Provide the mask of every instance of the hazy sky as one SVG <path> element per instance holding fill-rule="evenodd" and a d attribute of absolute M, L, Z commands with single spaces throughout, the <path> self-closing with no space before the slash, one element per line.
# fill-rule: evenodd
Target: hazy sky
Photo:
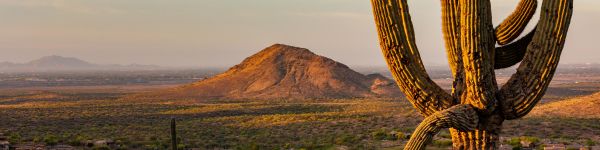
<path fill-rule="evenodd" d="M 239 63 L 242 59 L 274 43 L 281 43 L 308 48 L 315 52 L 352 66 L 383 66 L 384 62 L 379 49 L 369 0 L 0 0 L 0 61 L 23 62 L 47 55 L 58 55 L 76 57 L 96 63 L 107 64 L 125 64 L 136 63 L 168 66 L 223 67 Z M 599 40 L 600 30 L 600 0 L 575 0 L 575 11 L 561 63 L 570 63 L 600 62 Z M 447 64 L 442 38 L 439 0 L 414 0 L 409 3 L 415 25 L 418 45 L 426 65 Z M 495 24 L 499 23 L 517 4 L 518 0 L 492 0 Z"/>

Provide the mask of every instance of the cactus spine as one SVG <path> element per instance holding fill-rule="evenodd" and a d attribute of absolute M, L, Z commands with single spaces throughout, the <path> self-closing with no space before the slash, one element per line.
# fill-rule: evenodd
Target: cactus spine
<path fill-rule="evenodd" d="M 381 48 L 387 63 L 400 89 L 406 94 L 407 98 L 419 112 L 425 116 L 424 121 L 420 124 L 404 149 L 422 149 L 441 128 L 450 128 L 454 149 L 498 149 L 499 135 L 503 121 L 522 117 L 528 113 L 544 94 L 556 69 L 564 44 L 572 13 L 573 0 L 543 0 L 541 16 L 534 30 L 519 40 L 513 42 L 522 32 L 534 13 L 537 6 L 537 0 L 522 0 L 515 11 L 494 30 L 492 24 L 491 5 L 489 0 L 440 0 L 442 5 L 442 29 L 446 43 L 446 49 L 454 79 L 452 93 L 447 93 L 430 79 L 423 66 L 415 40 L 414 31 L 406 0 L 371 0 Z M 514 75 L 499 90 L 495 77 L 494 69 L 509 67 L 520 62 L 522 62 Z M 502 47 L 494 47 L 497 42 Z"/>

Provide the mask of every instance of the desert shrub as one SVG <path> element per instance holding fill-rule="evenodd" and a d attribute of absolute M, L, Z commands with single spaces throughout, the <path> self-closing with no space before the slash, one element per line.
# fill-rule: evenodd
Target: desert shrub
<path fill-rule="evenodd" d="M 544 146 L 545 147 L 547 146 L 544 144 L 542 144 L 538 146 L 534 149 L 539 150 L 544 150 Z"/>
<path fill-rule="evenodd" d="M 398 140 L 396 136 L 394 135 L 396 134 L 392 134 L 386 133 L 383 139 L 383 140 L 394 141 Z"/>
<path fill-rule="evenodd" d="M 389 140 L 393 141 L 398 140 L 402 140 L 410 138 L 401 131 L 393 131 L 389 132 L 384 128 L 382 128 L 371 132 L 371 138 L 373 138 L 375 140 Z"/>
<path fill-rule="evenodd" d="M 177 144 L 177 148 L 178 150 L 182 150 L 186 149 L 187 146 L 184 144 Z"/>
<path fill-rule="evenodd" d="M 114 150 L 128 150 L 129 148 L 125 146 L 121 146 L 119 147 L 118 147 Z"/>
<path fill-rule="evenodd" d="M 522 146 L 521 141 L 525 141 L 533 143 L 539 143 L 540 141 L 540 139 L 536 137 L 524 136 L 521 137 L 514 137 L 505 142 L 507 143 L 505 144 L 511 145 L 513 148 L 513 150 L 518 150 L 522 149 L 523 145 Z"/>
<path fill-rule="evenodd" d="M 56 136 L 50 135 L 48 135 L 43 138 L 43 142 L 47 145 L 54 146 L 52 145 L 57 145 L 59 141 L 59 140 Z"/>
<path fill-rule="evenodd" d="M 246 150 L 259 150 L 260 148 L 260 146 L 253 142 L 250 143 L 238 145 L 235 149 Z"/>
<path fill-rule="evenodd" d="M 309 145 L 307 146 L 299 149 L 302 150 L 328 150 L 335 149 L 335 146 L 331 145 Z"/>
<path fill-rule="evenodd" d="M 570 140 L 574 140 L 578 138 L 577 136 L 573 135 L 565 134 L 561 134 L 561 137 L 559 138 Z"/>
<path fill-rule="evenodd" d="M 520 140 L 522 141 L 526 141 L 534 143 L 539 143 L 540 141 L 540 139 L 536 137 L 524 136 L 525 137 L 521 137 Z"/>
<path fill-rule="evenodd" d="M 513 147 L 512 150 L 522 150 L 522 147 L 520 146 L 515 146 L 517 147 Z"/>
<path fill-rule="evenodd" d="M 149 145 L 144 145 L 144 148 L 142 149 L 153 150 L 159 150 L 161 147 L 159 145 L 151 144 Z"/>
<path fill-rule="evenodd" d="M 156 150 L 167 149 L 169 148 L 169 144 L 164 143 L 166 142 L 161 142 L 161 141 L 157 139 L 157 140 L 152 142 L 151 144 L 145 145 L 145 148 L 143 149 L 149 149 Z"/>
<path fill-rule="evenodd" d="M 142 147 L 144 145 L 138 142 L 133 142 L 129 144 L 126 145 L 129 147 L 133 149 L 138 149 Z"/>
<path fill-rule="evenodd" d="M 385 129 L 381 129 L 377 130 L 371 133 L 372 138 L 376 140 L 384 140 L 387 136 Z"/>
<path fill-rule="evenodd" d="M 111 150 L 111 148 L 105 145 L 101 146 L 97 146 L 93 147 L 93 150 Z"/>
<path fill-rule="evenodd" d="M 406 140 L 410 138 L 410 137 L 405 134 L 406 133 L 401 132 L 397 132 L 396 135 L 395 135 L 397 139 L 402 140 Z"/>
<path fill-rule="evenodd" d="M 21 142 L 22 137 L 21 136 L 20 134 L 16 133 L 10 133 L 8 136 L 8 141 L 11 143 L 17 143 Z"/>
<path fill-rule="evenodd" d="M 392 141 L 401 140 L 405 139 L 405 137 L 404 133 L 400 132 L 392 131 L 394 132 L 387 132 L 386 135 L 385 140 L 390 140 Z"/>
<path fill-rule="evenodd" d="M 87 138 L 83 136 L 79 135 L 75 136 L 74 138 L 70 138 L 67 142 L 69 145 L 74 146 L 82 146 L 82 142 L 86 140 L 87 140 Z"/>
<path fill-rule="evenodd" d="M 439 132 L 440 133 L 436 136 L 440 137 L 450 139 L 451 137 L 450 133 L 447 131 L 446 130 Z"/>
<path fill-rule="evenodd" d="M 335 138 L 335 144 L 339 145 L 350 144 L 358 142 L 360 139 L 355 136 L 354 136 L 350 134 L 345 134 Z"/>
<path fill-rule="evenodd" d="M 413 133 L 415 129 L 414 127 L 402 127 L 404 128 L 400 128 L 400 131 L 407 133 Z"/>
<path fill-rule="evenodd" d="M 520 144 L 521 139 L 517 137 L 514 137 L 510 139 L 507 141 L 507 144 L 512 146 L 514 150 L 515 147 L 520 147 L 518 148 L 522 147 L 521 142 Z"/>
<path fill-rule="evenodd" d="M 42 142 L 43 141 L 43 137 L 37 136 L 38 135 L 34 136 L 31 138 L 32 143 L 33 142 L 36 143 Z"/>
<path fill-rule="evenodd" d="M 585 145 L 588 146 L 595 146 L 598 144 L 596 142 L 590 139 L 588 139 L 585 141 Z"/>
<path fill-rule="evenodd" d="M 434 140 L 432 144 L 433 146 L 442 147 L 448 147 L 452 146 L 452 141 L 450 140 L 436 140 L 435 141 Z"/>

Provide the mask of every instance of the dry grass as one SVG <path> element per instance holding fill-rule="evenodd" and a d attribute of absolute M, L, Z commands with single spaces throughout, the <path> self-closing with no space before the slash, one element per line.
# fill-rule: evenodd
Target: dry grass
<path fill-rule="evenodd" d="M 3 95 L 0 105 L 0 132 L 19 135 L 18 142 L 42 142 L 45 136 L 55 136 L 63 143 L 69 143 L 73 139 L 90 140 L 107 138 L 120 140 L 129 148 L 163 148 L 168 145 L 169 118 L 174 117 L 178 119 L 178 131 L 183 144 L 187 147 L 245 149 L 256 147 L 264 149 L 291 148 L 324 149 L 338 147 L 353 149 L 361 149 L 400 148 L 402 140 L 388 140 L 387 134 L 392 131 L 410 134 L 422 118 L 406 100 L 382 99 L 295 100 L 225 100 L 196 103 L 181 99 L 172 100 L 150 101 L 129 100 L 121 99 L 122 92 L 112 93 L 104 91 L 95 94 L 87 90 L 83 94 L 75 91 L 44 93 L 15 93 Z M 578 119 L 555 117 L 551 118 L 538 115 L 543 114 L 554 115 L 563 106 L 579 105 L 592 106 L 584 102 L 595 96 L 588 96 L 566 101 L 541 105 L 528 117 L 513 121 L 506 121 L 502 135 L 503 137 L 528 136 L 575 142 L 584 141 L 588 139 L 600 140 L 600 127 L 597 123 L 600 118 L 587 117 Z M 584 113 L 575 110 L 595 110 L 586 108 L 572 108 L 570 113 Z M 384 137 L 374 137 L 375 133 Z"/>
<path fill-rule="evenodd" d="M 190 103 L 183 100 L 168 100 L 147 102 L 114 98 L 112 93 L 99 93 L 91 97 L 88 92 L 80 97 L 75 94 L 56 93 L 62 99 L 45 99 L 47 96 L 33 96 L 26 93 L 19 93 L 5 97 L 6 101 L 0 105 L 0 132 L 18 136 L 17 142 L 42 142 L 45 136 L 57 137 L 60 143 L 68 143 L 73 139 L 89 140 L 109 138 L 124 141 L 129 148 L 158 148 L 167 146 L 169 137 L 168 122 L 171 117 L 178 118 L 179 134 L 187 147 L 219 148 L 239 148 L 243 149 L 256 146 L 268 149 L 285 147 L 317 149 L 345 145 L 350 148 L 361 149 L 379 147 L 382 141 L 371 137 L 371 133 L 378 130 L 411 132 L 411 128 L 417 124 L 420 118 L 406 101 L 387 99 L 354 99 L 279 101 L 275 100 L 235 101 L 226 101 L 202 103 Z"/>
<path fill-rule="evenodd" d="M 541 105 L 535 108 L 529 115 L 531 117 L 549 117 L 572 118 L 584 118 L 591 119 L 593 118 L 600 119 L 600 93 L 596 93 L 591 95 L 578 97 L 566 100 L 559 101 L 553 102 L 546 104 Z"/>

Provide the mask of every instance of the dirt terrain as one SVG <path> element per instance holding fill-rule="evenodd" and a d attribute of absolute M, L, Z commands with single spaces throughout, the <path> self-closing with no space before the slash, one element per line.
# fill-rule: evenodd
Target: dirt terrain
<path fill-rule="evenodd" d="M 342 64 L 313 54 L 304 49 L 282 46 L 293 50 L 265 50 L 244 62 L 255 63 L 243 63 L 220 75 L 215 71 L 172 71 L 98 73 L 0 74 L 0 83 L 8 83 L 0 91 L 0 138 L 5 137 L 12 145 L 23 146 L 41 145 L 48 147 L 73 146 L 77 148 L 148 149 L 166 149 L 169 145 L 169 120 L 174 117 L 177 121 L 181 148 L 224 149 L 292 149 L 401 149 L 403 144 L 422 118 L 401 95 L 382 97 L 377 95 L 395 95 L 382 87 L 397 90 L 394 84 L 386 78 L 389 72 L 375 72 L 380 74 L 363 75 Z M 597 114 L 600 88 L 600 75 L 598 71 L 576 70 L 558 71 L 541 103 L 526 118 L 505 121 L 501 139 L 503 148 L 521 147 L 520 141 L 532 141 L 538 144 L 561 144 L 573 148 L 596 145 L 600 140 L 600 118 Z M 188 92 L 184 96 L 203 94 L 201 89 L 206 90 L 207 85 L 249 87 L 244 89 L 255 99 L 235 99 L 242 92 L 227 90 L 213 92 L 224 97 L 217 99 L 207 99 L 200 101 L 183 97 L 158 98 L 153 100 L 141 99 L 132 95 L 163 95 L 159 91 L 175 90 Z M 321 94 L 338 98 L 308 98 L 296 99 L 290 98 L 270 99 L 274 96 L 295 96 L 291 94 L 277 94 L 276 90 L 290 90 L 293 80 L 302 78 L 308 82 L 297 83 L 301 89 L 316 89 L 325 93 L 305 93 L 310 94 Z M 258 76 L 262 72 L 248 68 L 265 69 L 261 63 L 277 60 L 272 58 L 285 58 L 285 63 L 269 66 L 282 74 L 267 74 L 265 78 L 251 78 L 244 75 Z M 448 89 L 452 83 L 447 70 L 430 71 L 435 82 Z M 451 143 L 448 132 L 444 131 L 436 136 L 431 148 L 448 148 Z M 300 66 L 317 64 L 317 69 L 324 72 L 306 74 L 307 68 L 280 69 L 282 65 L 293 62 Z M 509 76 L 511 71 L 498 71 L 498 80 L 501 85 Z M 237 82 L 215 83 L 225 79 Z M 266 85 L 272 90 L 259 90 Z M 92 144 L 102 143 L 108 141 L 112 144 Z M 66 74 L 70 80 L 63 80 Z M 348 94 L 348 90 L 357 92 Z M 195 80 L 203 80 L 189 84 Z M 304 74 L 298 74 L 301 69 Z"/>
<path fill-rule="evenodd" d="M 178 121 L 178 129 L 182 147 L 193 148 L 233 148 L 248 149 L 254 147 L 270 149 L 283 147 L 316 149 L 339 148 L 362 149 L 368 148 L 379 149 L 400 149 L 403 143 L 422 118 L 407 101 L 400 97 L 395 99 L 383 98 L 373 98 L 314 100 L 215 100 L 198 103 L 191 103 L 186 99 L 167 99 L 159 101 L 150 101 L 128 100 L 124 98 L 133 93 L 153 91 L 157 90 L 155 85 L 143 86 L 128 86 L 113 87 L 47 87 L 43 88 L 0 90 L 0 132 L 4 133 L 13 143 L 39 143 L 47 145 L 62 144 L 84 147 L 85 141 L 97 141 L 108 139 L 116 141 L 114 146 L 131 149 L 161 149 L 169 147 L 169 120 L 175 117 Z M 501 141 L 508 147 L 515 138 L 537 139 L 546 143 L 562 143 L 575 147 L 600 141 L 600 128 L 597 124 L 600 120 L 596 115 L 578 118 L 553 113 L 557 105 L 583 104 L 573 108 L 561 107 L 565 110 L 572 110 L 567 114 L 574 115 L 581 109 L 578 113 L 594 112 L 581 101 L 598 100 L 597 95 L 584 96 L 590 92 L 599 88 L 595 82 L 569 83 L 552 84 L 547 97 L 549 103 L 540 105 L 526 118 L 506 122 Z M 449 142 L 448 133 L 443 132 L 437 136 L 432 147 L 447 147 Z M 175 85 L 166 85 L 162 88 L 169 88 Z"/>

